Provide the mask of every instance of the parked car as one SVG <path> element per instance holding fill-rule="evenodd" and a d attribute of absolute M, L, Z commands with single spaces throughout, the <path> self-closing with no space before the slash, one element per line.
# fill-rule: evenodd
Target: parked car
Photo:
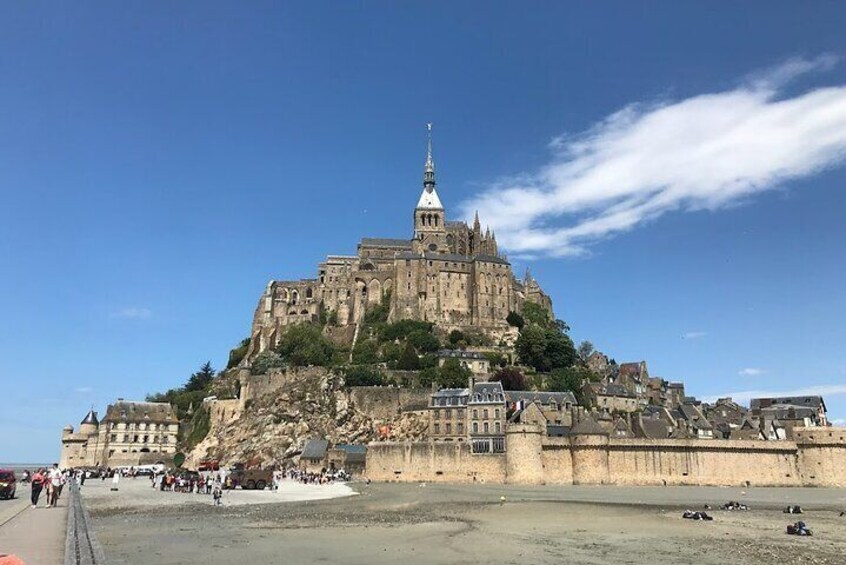
<path fill-rule="evenodd" d="M 5 469 L 0 469 L 0 498 L 7 499 L 15 498 L 16 490 L 16 476 L 13 470 Z"/>

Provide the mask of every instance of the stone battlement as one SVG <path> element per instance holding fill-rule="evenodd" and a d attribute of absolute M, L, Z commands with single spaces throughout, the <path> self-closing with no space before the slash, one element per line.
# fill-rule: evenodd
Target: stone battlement
<path fill-rule="evenodd" d="M 367 457 L 367 476 L 373 480 L 394 481 L 467 482 L 479 481 L 520 484 L 700 485 L 729 486 L 846 486 L 846 440 L 846 428 L 802 428 L 796 441 L 633 439 L 616 439 L 598 434 L 577 435 L 566 438 L 546 438 L 533 426 L 511 426 L 506 433 L 506 453 L 478 455 L 472 453 L 467 442 L 374 443 L 369 446 Z"/>

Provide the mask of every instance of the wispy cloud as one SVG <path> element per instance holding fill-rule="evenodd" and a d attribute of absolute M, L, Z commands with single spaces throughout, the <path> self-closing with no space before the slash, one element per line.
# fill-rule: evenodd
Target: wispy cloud
<path fill-rule="evenodd" d="M 682 339 L 688 340 L 697 339 L 704 337 L 708 335 L 708 333 L 704 331 L 690 331 L 682 334 Z"/>
<path fill-rule="evenodd" d="M 791 390 L 783 391 L 761 390 L 742 391 L 730 392 L 705 398 L 705 402 L 712 402 L 721 397 L 730 397 L 737 402 L 747 402 L 752 398 L 778 397 L 795 396 L 807 396 L 818 395 L 827 397 L 846 394 L 846 384 L 834 384 L 830 385 L 817 385 Z"/>
<path fill-rule="evenodd" d="M 143 307 L 126 307 L 110 313 L 110 317 L 124 319 L 147 319 L 152 316 L 152 312 L 150 309 Z"/>
<path fill-rule="evenodd" d="M 766 373 L 766 370 L 759 368 L 751 367 L 747 367 L 749 368 L 744 368 L 738 371 L 738 375 L 743 376 L 758 376 Z"/>
<path fill-rule="evenodd" d="M 75 392 L 80 393 L 89 393 L 93 391 L 93 388 L 89 387 L 79 387 L 74 389 Z"/>
<path fill-rule="evenodd" d="M 830 421 L 833 426 L 846 426 L 846 419 L 835 419 Z"/>
<path fill-rule="evenodd" d="M 579 255 L 598 240 L 625 232 L 672 211 L 715 210 L 739 203 L 758 193 L 774 189 L 789 180 L 807 176 L 841 163 L 846 157 L 846 86 L 815 88 L 791 97 L 782 97 L 784 85 L 804 73 L 829 69 L 836 61 L 829 55 L 812 60 L 796 59 L 748 78 L 734 89 L 673 101 L 631 104 L 581 133 L 557 137 L 550 145 L 553 155 L 549 163 L 539 170 L 497 182 L 461 206 L 468 219 L 476 208 L 496 231 L 500 245 L 521 257 Z"/>

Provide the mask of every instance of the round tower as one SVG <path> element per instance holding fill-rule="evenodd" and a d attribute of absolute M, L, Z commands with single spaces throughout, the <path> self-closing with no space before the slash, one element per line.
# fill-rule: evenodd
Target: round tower
<path fill-rule="evenodd" d="M 62 433 L 62 438 L 64 438 L 72 434 L 73 434 L 73 427 L 69 424 L 63 428 Z"/>
<path fill-rule="evenodd" d="M 99 422 L 97 417 L 97 413 L 92 408 L 82 421 L 81 420 L 79 431 L 80 434 L 88 435 L 92 435 L 97 433 L 99 426 Z"/>
<path fill-rule="evenodd" d="M 608 433 L 591 417 L 586 415 L 571 429 L 570 438 L 572 456 L 573 478 L 573 484 L 606 484 L 610 483 L 608 457 L 608 448 L 609 440 Z"/>
<path fill-rule="evenodd" d="M 506 482 L 518 484 L 541 484 L 545 483 L 542 455 L 542 431 L 539 426 L 532 424 L 511 424 L 506 429 Z"/>

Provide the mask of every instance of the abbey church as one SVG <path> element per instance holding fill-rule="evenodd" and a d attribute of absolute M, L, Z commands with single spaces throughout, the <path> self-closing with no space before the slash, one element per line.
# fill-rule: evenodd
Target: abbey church
<path fill-rule="evenodd" d="M 493 340 L 507 339 L 516 332 L 505 321 L 510 311 L 521 312 L 525 301 L 537 302 L 552 312 L 551 300 L 530 275 L 518 281 L 506 257 L 499 253 L 495 235 L 487 229 L 483 233 L 477 213 L 472 226 L 462 221 L 449 221 L 436 189 L 435 166 L 432 154 L 431 125 L 429 135 L 422 190 L 413 214 L 413 236 L 409 239 L 375 238 L 365 237 L 359 242 L 356 255 L 330 255 L 319 265 L 315 279 L 270 281 L 259 301 L 252 326 L 249 357 L 276 346 L 278 338 L 287 325 L 318 320 L 322 310 L 339 326 L 357 326 L 369 308 L 386 303 L 389 307 L 388 320 L 412 319 L 432 322 L 445 331 L 477 329 L 485 333 Z"/>

